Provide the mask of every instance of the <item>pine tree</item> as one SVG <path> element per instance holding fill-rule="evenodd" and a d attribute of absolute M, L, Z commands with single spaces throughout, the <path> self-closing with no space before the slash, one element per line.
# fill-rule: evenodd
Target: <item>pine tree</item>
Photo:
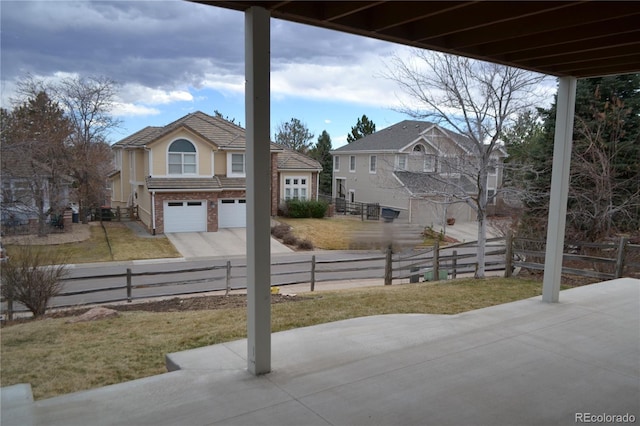
<path fill-rule="evenodd" d="M 332 146 L 330 135 L 324 130 L 318 138 L 316 145 L 310 150 L 311 157 L 321 163 L 323 169 L 320 173 L 319 178 L 319 193 L 326 195 L 330 195 L 332 192 L 332 157 L 330 153 Z"/>
<path fill-rule="evenodd" d="M 347 135 L 347 142 L 350 143 L 362 138 L 373 133 L 375 133 L 376 129 L 375 123 L 369 120 L 367 116 L 363 114 L 362 118 L 358 118 L 357 125 L 351 128 L 351 133 Z"/>

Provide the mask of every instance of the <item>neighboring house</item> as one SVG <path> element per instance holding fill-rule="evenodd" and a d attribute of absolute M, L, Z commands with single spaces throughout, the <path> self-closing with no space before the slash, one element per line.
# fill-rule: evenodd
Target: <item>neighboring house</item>
<path fill-rule="evenodd" d="M 59 175 L 55 181 L 58 185 L 54 185 L 53 173 L 50 167 L 32 159 L 21 151 L 14 151 L 5 147 L 2 152 L 1 176 L 2 190 L 0 197 L 1 213 L 1 220 L 4 230 L 10 232 L 12 227 L 19 225 L 31 225 L 29 229 L 34 230 L 41 212 L 49 217 L 49 213 L 61 215 L 69 204 L 69 196 L 72 179 L 66 175 Z"/>
<path fill-rule="evenodd" d="M 477 190 L 472 178 L 477 162 L 473 145 L 468 138 L 428 122 L 406 120 L 355 141 L 331 152 L 333 159 L 333 197 L 351 202 L 374 203 L 400 211 L 399 219 L 424 226 L 436 226 L 450 217 L 463 222 L 476 220 L 476 215 L 472 208 L 462 202 L 457 202 L 453 194 L 464 196 Z M 502 179 L 502 160 L 507 154 L 500 148 L 492 154 L 494 164 L 490 169 L 487 183 L 492 204 L 496 202 Z"/>
<path fill-rule="evenodd" d="M 140 219 L 151 233 L 217 231 L 221 228 L 246 227 L 246 195 L 245 130 L 229 121 L 200 112 L 194 112 L 163 127 L 147 127 L 116 143 L 112 147 L 116 169 L 111 174 L 111 207 L 128 207 L 137 206 Z M 271 157 L 263 160 L 271 162 L 271 215 L 277 215 L 279 203 L 287 198 L 317 199 L 318 177 L 321 165 L 314 160 L 271 142 Z"/>

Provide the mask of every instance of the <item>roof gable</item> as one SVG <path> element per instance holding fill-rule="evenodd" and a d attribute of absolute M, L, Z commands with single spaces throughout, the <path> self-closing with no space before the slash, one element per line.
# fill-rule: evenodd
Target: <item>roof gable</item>
<path fill-rule="evenodd" d="M 306 155 L 290 149 L 278 144 L 273 144 L 281 149 L 282 151 L 278 153 L 277 160 L 277 164 L 278 170 L 299 170 L 303 169 L 318 170 L 322 170 L 322 165 L 317 161 Z"/>
<path fill-rule="evenodd" d="M 147 127 L 121 140 L 113 145 L 115 147 L 147 147 L 167 135 L 179 129 L 186 129 L 200 137 L 204 140 L 221 148 L 225 149 L 245 149 L 246 144 L 245 129 L 219 117 L 214 117 L 199 111 L 189 114 L 163 127 Z"/>
<path fill-rule="evenodd" d="M 422 142 L 428 144 L 437 149 L 441 149 L 429 141 L 427 134 L 430 130 L 437 131 L 451 140 L 463 150 L 467 152 L 472 152 L 473 146 L 473 142 L 465 136 L 443 128 L 434 123 L 422 121 L 410 120 L 403 121 L 371 134 L 333 151 L 334 154 L 346 153 L 369 152 L 400 152 L 410 146 L 420 141 L 425 138 Z"/>

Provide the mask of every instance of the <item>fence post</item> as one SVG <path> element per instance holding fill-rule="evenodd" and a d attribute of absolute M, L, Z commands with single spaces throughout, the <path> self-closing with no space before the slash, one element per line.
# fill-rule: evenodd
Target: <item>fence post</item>
<path fill-rule="evenodd" d="M 628 241 L 626 237 L 621 237 L 620 240 L 618 251 L 615 274 L 616 278 L 622 278 L 624 271 L 624 262 L 626 246 Z"/>
<path fill-rule="evenodd" d="M 457 250 L 454 250 L 452 254 L 452 276 L 451 274 L 452 279 L 456 279 L 457 275 Z"/>
<path fill-rule="evenodd" d="M 127 294 L 127 301 L 128 303 L 132 302 L 132 272 L 130 268 L 127 268 L 126 272 L 127 272 L 126 280 L 127 280 L 126 286 Z"/>
<path fill-rule="evenodd" d="M 120 222 L 121 220 L 121 211 L 120 206 L 117 206 L 116 209 L 116 213 L 117 221 Z"/>
<path fill-rule="evenodd" d="M 7 318 L 9 321 L 13 320 L 13 298 L 11 297 L 7 299 Z"/>
<path fill-rule="evenodd" d="M 228 260 L 226 264 L 226 285 L 225 296 L 228 296 L 230 291 L 231 279 L 231 262 Z"/>
<path fill-rule="evenodd" d="M 315 278 L 316 260 L 316 256 L 314 255 L 312 255 L 311 264 L 311 276 L 310 287 L 310 291 L 313 292 L 315 288 Z"/>
<path fill-rule="evenodd" d="M 506 245 L 505 260 L 505 267 L 504 278 L 508 278 L 512 276 L 513 249 L 513 237 L 511 231 L 508 231 L 506 237 L 505 241 Z"/>
<path fill-rule="evenodd" d="M 392 246 L 390 243 L 386 251 L 385 266 L 384 285 L 391 285 L 392 283 Z"/>
<path fill-rule="evenodd" d="M 439 278 L 439 242 L 436 238 L 436 240 L 434 244 L 433 267 L 433 280 L 438 282 Z"/>

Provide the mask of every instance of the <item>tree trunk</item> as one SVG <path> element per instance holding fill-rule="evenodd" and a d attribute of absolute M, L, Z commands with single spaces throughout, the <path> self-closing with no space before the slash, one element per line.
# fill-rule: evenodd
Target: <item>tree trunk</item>
<path fill-rule="evenodd" d="M 486 241 L 486 210 L 478 210 L 478 231 L 477 264 L 475 273 L 474 278 L 485 278 L 485 263 Z"/>

